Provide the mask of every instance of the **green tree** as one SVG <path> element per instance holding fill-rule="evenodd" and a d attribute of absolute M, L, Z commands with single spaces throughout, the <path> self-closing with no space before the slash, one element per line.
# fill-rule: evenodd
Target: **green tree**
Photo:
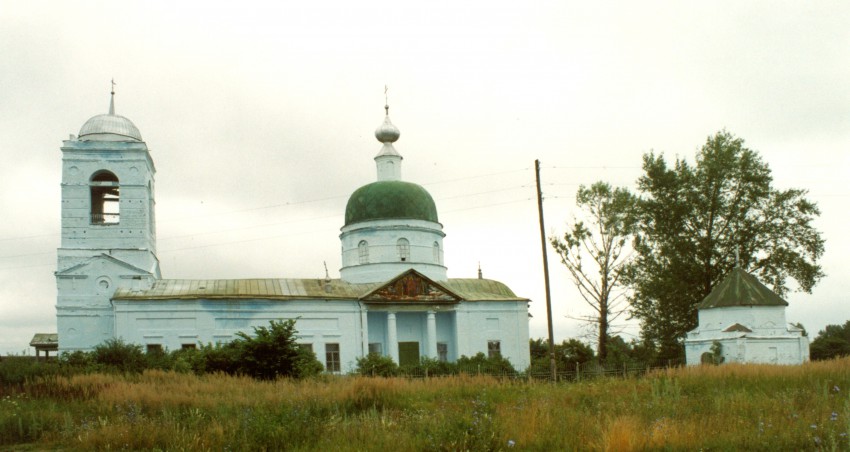
<path fill-rule="evenodd" d="M 579 340 L 574 339 L 570 339 L 554 345 L 557 371 L 565 371 L 574 369 L 577 362 L 582 364 L 592 361 L 595 357 L 593 349 Z M 539 338 L 530 340 L 531 365 L 527 371 L 532 374 L 547 374 L 550 372 L 549 351 L 548 339 Z"/>
<path fill-rule="evenodd" d="M 96 346 L 91 353 L 92 361 L 109 369 L 116 370 L 121 372 L 140 373 L 146 369 L 147 365 L 146 357 L 142 349 L 141 345 L 126 343 L 120 339 L 109 339 L 104 342 Z"/>
<path fill-rule="evenodd" d="M 807 191 L 798 189 L 779 190 L 773 187 L 770 169 L 756 152 L 743 146 L 745 142 L 724 130 L 710 137 L 698 152 L 693 166 L 678 157 L 671 169 L 663 156 L 651 152 L 643 156 L 643 174 L 638 181 L 640 196 L 638 203 L 639 225 L 634 244 L 637 254 L 629 281 L 634 291 L 631 301 L 633 315 L 641 321 L 643 337 L 658 344 L 661 359 L 682 358 L 682 341 L 686 333 L 697 325 L 696 306 L 737 263 L 782 296 L 789 291 L 788 278 L 794 279 L 800 290 L 809 292 L 824 274 L 817 262 L 824 250 L 824 241 L 811 222 L 820 213 L 816 205 L 805 198 Z"/>
<path fill-rule="evenodd" d="M 810 356 L 812 360 L 823 360 L 836 358 L 844 356 L 850 356 L 850 319 L 843 325 L 827 325 L 824 330 L 820 331 L 818 335 L 812 342 L 810 348 Z"/>
<path fill-rule="evenodd" d="M 596 325 L 597 356 L 603 362 L 607 357 L 607 345 L 612 323 L 628 310 L 623 276 L 630 267 L 631 249 L 628 242 L 633 234 L 635 225 L 635 197 L 625 188 L 613 188 L 605 182 L 597 182 L 590 186 L 580 186 L 576 195 L 576 204 L 581 212 L 582 219 L 575 219 L 563 238 L 551 237 L 550 242 L 559 255 L 584 301 L 596 312 L 592 315 L 581 319 Z"/>
<path fill-rule="evenodd" d="M 315 367 L 317 361 L 314 354 L 301 348 L 296 342 L 297 334 L 295 327 L 296 319 L 289 319 L 279 321 L 271 320 L 269 326 L 254 327 L 254 337 L 242 332 L 237 333 L 238 338 L 233 346 L 238 350 L 239 361 L 238 366 L 239 372 L 258 379 L 269 380 L 284 377 L 300 378 L 315 373 L 321 366 Z"/>

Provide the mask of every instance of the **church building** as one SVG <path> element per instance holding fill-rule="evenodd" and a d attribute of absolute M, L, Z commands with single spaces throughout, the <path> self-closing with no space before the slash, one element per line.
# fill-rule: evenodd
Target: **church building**
<path fill-rule="evenodd" d="M 736 266 L 712 291 L 698 306 L 698 327 L 688 333 L 685 340 L 686 360 L 690 366 L 713 360 L 712 347 L 719 343 L 722 362 L 781 364 L 801 364 L 809 359 L 809 342 L 802 329 L 787 323 L 785 312 L 788 303 L 760 282 L 752 275 Z"/>
<path fill-rule="evenodd" d="M 504 356 L 520 371 L 529 365 L 528 299 L 516 295 L 502 282 L 479 278 L 448 278 L 444 263 L 443 230 L 433 198 L 422 186 L 401 180 L 402 157 L 393 146 L 401 135 L 387 115 L 374 134 L 382 145 L 375 159 L 378 179 L 355 190 L 348 201 L 340 236 L 342 261 L 339 278 L 214 279 L 204 280 L 162 279 L 157 253 L 154 177 L 156 167 L 138 129 L 130 120 L 115 113 L 113 91 L 108 113 L 92 117 L 62 147 L 61 242 L 56 273 L 59 352 L 89 350 L 108 339 L 117 338 L 154 350 L 172 350 L 233 340 L 238 332 L 253 333 L 253 326 L 267 326 L 270 320 L 295 319 L 300 343 L 313 350 L 328 372 L 348 372 L 354 368 L 357 359 L 371 353 L 386 355 L 401 365 L 415 363 L 423 356 L 450 362 L 479 353 Z"/>

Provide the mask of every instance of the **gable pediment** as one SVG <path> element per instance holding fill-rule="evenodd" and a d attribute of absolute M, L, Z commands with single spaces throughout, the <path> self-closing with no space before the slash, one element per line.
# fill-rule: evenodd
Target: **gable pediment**
<path fill-rule="evenodd" d="M 738 332 L 749 333 L 753 332 L 752 330 L 745 326 L 739 323 L 736 323 L 732 325 L 723 330 L 723 332 Z"/>
<path fill-rule="evenodd" d="M 62 270 L 56 272 L 56 277 L 65 277 L 70 278 L 92 276 L 92 269 L 98 266 L 102 269 L 97 274 L 102 274 L 106 272 L 120 274 L 135 276 L 150 276 L 151 273 L 135 266 L 105 254 L 101 254 L 90 258 L 82 262 Z"/>
<path fill-rule="evenodd" d="M 363 302 L 378 303 L 458 303 L 463 299 L 442 285 L 411 269 L 403 273 L 384 284 L 369 292 L 360 298 Z"/>

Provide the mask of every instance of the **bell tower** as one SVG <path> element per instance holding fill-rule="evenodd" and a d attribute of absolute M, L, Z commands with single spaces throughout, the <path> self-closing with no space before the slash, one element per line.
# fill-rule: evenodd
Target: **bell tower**
<path fill-rule="evenodd" d="M 129 119 L 115 114 L 113 89 L 108 113 L 92 117 L 82 127 L 77 137 L 72 136 L 62 144 L 61 221 L 61 243 L 57 253 L 57 322 L 60 351 L 88 350 L 114 336 L 114 316 L 110 299 L 117 288 L 122 287 L 139 290 L 148 287 L 161 276 L 156 250 L 154 182 L 155 168 L 148 149 L 135 125 Z"/>

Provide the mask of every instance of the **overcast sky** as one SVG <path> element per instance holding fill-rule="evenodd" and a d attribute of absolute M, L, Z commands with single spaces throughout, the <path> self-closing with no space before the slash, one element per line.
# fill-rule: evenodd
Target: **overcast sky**
<path fill-rule="evenodd" d="M 338 236 L 348 195 L 376 177 L 374 158 L 380 148 L 372 133 L 383 120 L 384 86 L 389 85 L 390 117 L 402 134 L 395 147 L 404 156 L 403 179 L 424 185 L 434 197 L 445 233 L 445 260 L 451 277 L 475 277 L 479 261 L 485 277 L 506 282 L 517 294 L 532 298 L 531 337 L 546 336 L 545 300 L 533 168 L 535 159 L 542 160 L 547 234 L 562 233 L 575 212 L 573 196 L 578 186 L 599 180 L 632 188 L 640 172 L 641 155 L 649 150 L 691 159 L 708 136 L 724 128 L 761 153 L 772 169 L 776 188 L 806 188 L 823 213 L 815 223 L 827 241 L 822 264 L 827 275 L 811 294 L 789 295 L 788 321 L 803 323 L 810 332 L 850 319 L 846 229 L 850 170 L 850 3 L 845 1 L 587 2 L 370 2 L 214 2 L 0 1 L 0 210 L 0 353 L 24 353 L 34 332 L 56 332 L 54 275 L 60 227 L 61 142 L 91 117 L 108 111 L 110 79 L 116 79 L 116 112 L 131 119 L 141 131 L 156 165 L 157 232 L 162 275 L 171 278 L 323 277 L 325 261 L 333 278 L 339 276 L 340 248 Z M 583 334 L 579 323 L 569 318 L 589 314 L 554 253 L 549 253 L 556 342 Z"/>

